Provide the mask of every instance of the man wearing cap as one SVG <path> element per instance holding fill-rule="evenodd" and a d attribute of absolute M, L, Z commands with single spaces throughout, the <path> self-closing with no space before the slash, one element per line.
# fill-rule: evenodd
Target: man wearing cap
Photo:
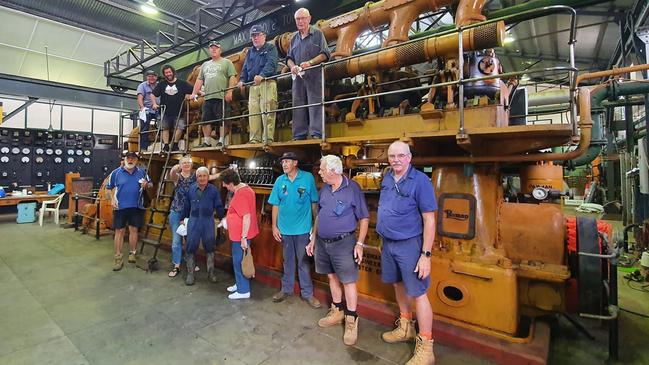
<path fill-rule="evenodd" d="M 255 82 L 249 89 L 249 103 L 248 108 L 250 114 L 266 113 L 277 108 L 277 89 L 276 80 L 265 80 L 277 74 L 278 51 L 273 43 L 266 43 L 266 34 L 260 25 L 254 25 L 251 29 L 250 33 L 253 45 L 248 51 L 241 73 L 239 84 L 243 95 L 243 83 Z M 249 116 L 249 143 L 266 143 L 274 141 L 275 113 Z"/>
<path fill-rule="evenodd" d="M 165 105 L 165 110 L 161 122 L 161 138 L 163 145 L 162 152 L 173 151 L 179 151 L 178 143 L 182 137 L 183 132 L 186 128 L 186 121 L 182 114 L 184 101 L 189 98 L 192 91 L 192 86 L 184 80 L 177 79 L 175 70 L 173 66 L 167 64 L 162 67 L 162 71 L 164 78 L 154 89 L 151 98 L 154 110 L 159 108 L 158 104 L 154 97 L 160 97 L 160 105 Z M 173 146 L 169 149 L 170 130 L 173 130 Z"/>
<path fill-rule="evenodd" d="M 232 88 L 224 92 L 225 89 L 236 85 L 236 71 L 233 64 L 229 59 L 221 57 L 221 45 L 218 41 L 213 41 L 208 44 L 212 60 L 205 61 L 201 66 L 199 75 L 193 87 L 192 98 L 196 98 L 202 87 L 205 98 L 202 111 L 202 118 L 204 125 L 202 123 L 203 141 L 200 147 L 210 147 L 210 138 L 213 124 L 218 129 L 219 125 L 219 121 L 223 116 L 224 107 L 223 100 L 229 103 L 232 101 Z M 224 136 L 220 136 L 219 142 L 220 146 L 224 144 Z"/>
<path fill-rule="evenodd" d="M 356 283 L 359 277 L 358 265 L 362 262 L 364 243 L 369 224 L 369 215 L 364 194 L 356 182 L 343 175 L 342 161 L 336 155 L 326 155 L 321 160 L 319 173 L 324 183 L 320 191 L 318 216 L 313 230 L 316 237 L 305 249 L 310 257 L 315 253 L 316 273 L 327 275 L 332 298 L 332 304 L 326 316 L 318 321 L 319 327 L 329 327 L 345 322 L 343 341 L 346 346 L 356 345 L 358 328 L 357 301 L 358 297 Z M 344 306 L 342 302 L 343 292 L 346 302 Z M 354 234 L 358 225 L 358 237 Z"/>
<path fill-rule="evenodd" d="M 310 267 L 306 251 L 306 247 L 310 241 L 313 220 L 317 213 L 318 194 L 313 175 L 298 168 L 298 159 L 296 154 L 292 152 L 285 152 L 280 159 L 284 174 L 278 177 L 275 182 L 268 201 L 272 206 L 272 231 L 274 239 L 283 244 L 283 271 L 281 290 L 273 296 L 273 302 L 280 302 L 293 293 L 296 267 L 295 263 L 296 259 L 301 296 L 312 308 L 320 308 L 321 304 L 313 295 L 313 284 L 310 274 Z"/>
<path fill-rule="evenodd" d="M 287 56 L 287 63 L 294 77 L 292 85 L 292 97 L 293 107 L 322 102 L 322 87 L 321 70 L 315 66 L 329 59 L 330 54 L 324 34 L 317 28 L 310 25 L 311 17 L 308 9 L 300 8 L 295 12 L 294 17 L 298 31 L 291 40 Z M 293 109 L 293 121 L 292 127 L 294 140 L 304 140 L 309 135 L 313 138 L 318 139 L 322 138 L 323 117 L 322 112 L 322 106 L 312 106 L 310 107 Z"/>
<path fill-rule="evenodd" d="M 393 285 L 400 313 L 396 328 L 382 334 L 383 341 L 390 343 L 402 342 L 415 340 L 415 352 L 407 364 L 434 364 L 432 331 L 433 317 L 432 307 L 427 295 L 430 284 L 431 263 L 430 259 L 435 233 L 435 213 L 437 206 L 434 189 L 428 176 L 414 168 L 410 164 L 412 156 L 408 145 L 401 141 L 395 141 L 388 147 L 388 159 L 391 169 L 382 179 L 376 229 L 382 240 L 381 263 L 381 275 L 382 281 Z M 419 332 L 416 333 L 411 305 L 413 301 Z"/>
<path fill-rule="evenodd" d="M 140 150 L 146 150 L 149 145 L 149 138 L 150 136 L 148 132 L 150 123 L 157 118 L 157 111 L 152 108 L 152 104 L 150 96 L 157 84 L 157 76 L 155 70 L 147 70 L 145 73 L 146 80 L 139 84 L 137 91 L 137 101 L 139 108 L 141 114 L 144 110 L 145 119 L 139 118 L 140 122 L 140 135 L 139 144 Z"/>
<path fill-rule="evenodd" d="M 129 226 L 129 254 L 128 261 L 133 264 L 136 260 L 136 248 L 138 237 L 138 229 L 143 226 L 144 207 L 143 198 L 143 193 L 146 188 L 152 186 L 151 180 L 144 170 L 137 166 L 138 156 L 135 152 L 127 152 L 124 158 L 124 165 L 111 172 L 107 186 L 109 196 L 113 210 L 113 227 L 115 231 L 114 244 L 115 255 L 114 256 L 113 271 L 118 271 L 122 269 L 123 265 L 123 258 L 121 252 L 124 238 L 125 226 Z"/>

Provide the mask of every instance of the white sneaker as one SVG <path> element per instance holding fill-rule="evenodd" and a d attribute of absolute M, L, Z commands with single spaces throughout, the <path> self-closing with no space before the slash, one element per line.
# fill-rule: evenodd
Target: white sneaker
<path fill-rule="evenodd" d="M 233 293 L 231 292 L 235 292 L 237 291 L 237 287 L 236 282 L 234 285 L 227 287 L 227 291 Z"/>
<path fill-rule="evenodd" d="M 230 299 L 246 299 L 250 298 L 250 292 L 241 294 L 243 293 L 234 292 L 227 297 Z"/>

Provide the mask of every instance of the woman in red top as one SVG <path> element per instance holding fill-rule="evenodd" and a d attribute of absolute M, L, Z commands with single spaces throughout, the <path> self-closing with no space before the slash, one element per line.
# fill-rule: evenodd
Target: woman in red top
<path fill-rule="evenodd" d="M 226 217 L 227 229 L 232 245 L 232 257 L 236 283 L 226 289 L 233 294 L 228 295 L 228 299 L 244 299 L 250 297 L 250 280 L 243 275 L 241 265 L 245 250 L 248 249 L 250 240 L 258 235 L 259 231 L 256 212 L 256 200 L 254 191 L 247 185 L 241 182 L 238 173 L 232 169 L 227 169 L 220 174 L 222 185 L 233 194 Z"/>

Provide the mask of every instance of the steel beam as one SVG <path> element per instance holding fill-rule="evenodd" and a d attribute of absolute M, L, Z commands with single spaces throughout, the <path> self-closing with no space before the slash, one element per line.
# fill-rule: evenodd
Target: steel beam
<path fill-rule="evenodd" d="M 11 112 L 3 118 L 3 122 L 5 122 L 25 109 L 32 104 L 38 100 L 38 98 L 36 97 L 29 97 L 29 100 L 26 101 L 20 106 Z"/>
<path fill-rule="evenodd" d="M 125 111 L 131 111 L 137 109 L 136 97 L 129 95 L 117 94 L 109 91 L 84 87 L 73 85 L 22 77 L 0 73 L 0 90 L 2 94 L 61 101 L 83 105 L 113 109 Z"/>

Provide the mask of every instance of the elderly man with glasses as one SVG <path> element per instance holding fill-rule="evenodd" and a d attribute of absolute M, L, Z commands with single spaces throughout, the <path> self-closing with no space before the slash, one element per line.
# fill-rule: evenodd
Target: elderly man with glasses
<path fill-rule="evenodd" d="M 382 334 L 383 340 L 389 343 L 403 342 L 415 339 L 416 343 L 414 355 L 406 364 L 434 364 L 432 332 L 433 312 L 427 294 L 430 284 L 430 258 L 435 232 L 435 213 L 437 206 L 434 189 L 428 176 L 412 167 L 410 163 L 412 158 L 409 147 L 405 142 L 395 141 L 388 147 L 388 161 L 392 169 L 382 179 L 376 229 L 382 240 L 381 275 L 383 282 L 393 284 L 396 298 L 400 311 L 396 329 Z M 412 312 L 410 304 L 413 300 L 420 333 L 416 334 Z"/>

